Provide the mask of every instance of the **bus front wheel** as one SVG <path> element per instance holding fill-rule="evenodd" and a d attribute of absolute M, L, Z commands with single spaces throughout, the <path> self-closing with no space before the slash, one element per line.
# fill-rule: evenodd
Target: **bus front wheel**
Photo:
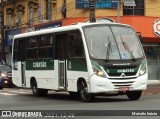
<path fill-rule="evenodd" d="M 79 92 L 69 92 L 70 96 L 73 97 L 78 97 L 79 96 Z"/>
<path fill-rule="evenodd" d="M 87 84 L 86 86 L 84 82 L 83 81 L 81 85 L 80 96 L 82 101 L 87 102 L 91 102 L 94 98 L 94 94 L 88 92 L 88 89 Z"/>
<path fill-rule="evenodd" d="M 141 97 L 142 93 L 142 90 L 138 90 L 140 91 L 131 91 L 127 92 L 127 97 L 131 100 L 137 100 Z"/>

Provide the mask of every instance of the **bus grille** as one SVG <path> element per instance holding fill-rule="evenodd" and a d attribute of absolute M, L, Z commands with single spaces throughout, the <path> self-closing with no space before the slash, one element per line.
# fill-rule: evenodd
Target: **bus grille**
<path fill-rule="evenodd" d="M 110 76 L 121 76 L 121 73 L 106 73 Z M 127 76 L 135 76 L 137 72 L 132 72 L 134 73 L 129 72 L 124 74 Z"/>
<path fill-rule="evenodd" d="M 134 81 L 128 81 L 124 82 L 112 82 L 112 83 L 116 88 L 114 89 L 119 89 L 119 87 L 129 87 L 133 85 Z"/>

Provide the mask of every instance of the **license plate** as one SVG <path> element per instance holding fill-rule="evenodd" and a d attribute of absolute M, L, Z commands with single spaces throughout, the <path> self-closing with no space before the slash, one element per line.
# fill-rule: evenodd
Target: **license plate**
<path fill-rule="evenodd" d="M 129 87 L 119 87 L 119 91 L 120 91 L 124 92 L 129 91 Z"/>

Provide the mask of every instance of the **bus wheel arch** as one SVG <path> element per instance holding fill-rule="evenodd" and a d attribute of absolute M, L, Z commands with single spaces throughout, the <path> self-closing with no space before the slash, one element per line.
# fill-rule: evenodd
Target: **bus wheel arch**
<path fill-rule="evenodd" d="M 32 89 L 32 86 L 36 84 L 37 85 L 36 79 L 33 77 L 31 77 L 30 82 L 30 86 Z"/>
<path fill-rule="evenodd" d="M 79 78 L 77 84 L 77 89 L 80 94 L 81 100 L 85 102 L 91 102 L 94 98 L 94 94 L 88 92 L 88 88 L 86 80 L 83 78 Z"/>
<path fill-rule="evenodd" d="M 46 96 L 48 94 L 48 90 L 46 89 L 39 89 L 37 83 L 36 79 L 33 77 L 32 77 L 30 81 L 31 89 L 32 87 L 32 92 L 34 96 Z"/>

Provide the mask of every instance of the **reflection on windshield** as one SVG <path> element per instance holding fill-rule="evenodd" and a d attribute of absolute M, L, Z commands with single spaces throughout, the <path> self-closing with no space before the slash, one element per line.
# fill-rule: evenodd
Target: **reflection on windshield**
<path fill-rule="evenodd" d="M 113 60 L 125 60 L 129 59 L 142 58 L 143 56 L 143 52 L 140 43 L 137 38 L 134 31 L 130 27 L 112 26 L 111 27 L 107 26 L 96 26 L 98 27 L 93 27 L 85 28 L 84 30 L 88 47 L 91 58 L 92 57 L 96 59 Z"/>
<path fill-rule="evenodd" d="M 121 36 L 122 43 L 126 51 L 127 50 L 128 51 L 131 56 L 132 56 L 133 60 L 135 60 L 135 58 L 133 54 L 133 51 L 131 51 L 127 43 L 123 41 L 122 37 Z M 121 57 L 119 58 L 123 59 L 123 58 L 120 54 Z M 125 59 L 125 58 L 124 57 L 124 59 Z"/>

